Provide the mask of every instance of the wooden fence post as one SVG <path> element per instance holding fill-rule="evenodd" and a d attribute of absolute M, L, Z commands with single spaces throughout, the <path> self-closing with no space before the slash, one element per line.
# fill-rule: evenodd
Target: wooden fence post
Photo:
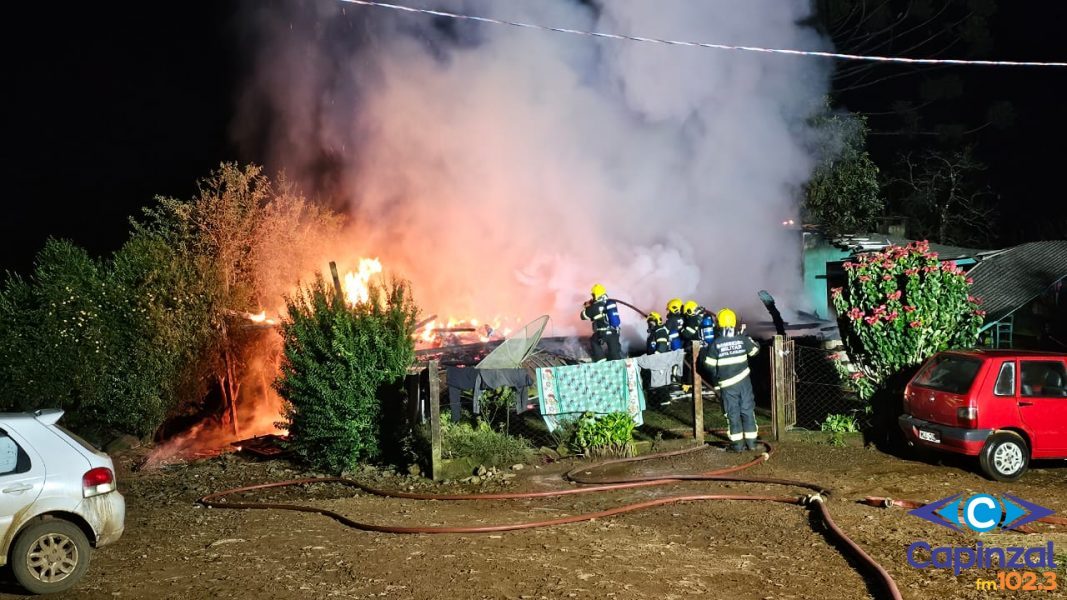
<path fill-rule="evenodd" d="M 690 365 L 693 381 L 692 387 L 693 401 L 693 407 L 694 437 L 697 443 L 703 444 L 705 439 L 704 434 L 704 411 L 702 395 L 702 379 L 697 369 L 697 364 L 699 359 L 700 343 L 694 340 L 691 347 L 691 360 Z"/>
<path fill-rule="evenodd" d="M 329 266 L 331 273 L 332 280 L 334 284 L 334 291 L 338 301 L 343 301 L 344 297 L 344 293 L 336 264 L 334 261 L 330 261 Z"/>
<path fill-rule="evenodd" d="M 442 463 L 442 441 L 440 411 L 440 377 L 438 367 L 438 361 L 432 359 L 428 364 L 429 388 L 428 400 L 430 412 L 431 442 L 431 463 L 432 479 L 440 482 Z"/>
<path fill-rule="evenodd" d="M 785 431 L 785 414 L 784 405 L 786 393 L 784 350 L 784 337 L 780 335 L 775 335 L 773 341 L 771 356 L 772 398 L 771 408 L 772 416 L 772 429 L 774 440 L 779 442 Z"/>

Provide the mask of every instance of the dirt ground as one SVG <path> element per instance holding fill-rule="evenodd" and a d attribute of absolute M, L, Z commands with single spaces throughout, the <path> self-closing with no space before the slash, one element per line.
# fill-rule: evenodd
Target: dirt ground
<path fill-rule="evenodd" d="M 532 530 L 476 535 L 398 535 L 356 531 L 322 515 L 286 511 L 206 509 L 194 502 L 201 495 L 230 487 L 306 476 L 286 461 L 257 461 L 234 455 L 134 472 L 143 450 L 115 456 L 128 509 L 125 535 L 118 543 L 95 553 L 86 579 L 61 598 L 511 598 L 515 599 L 614 598 L 850 599 L 886 596 L 832 543 L 806 508 L 779 503 L 701 502 L 663 506 L 600 520 Z M 856 503 L 867 495 L 931 501 L 960 492 L 1010 493 L 1067 515 L 1067 462 L 1040 464 L 1015 485 L 986 481 L 967 460 L 939 464 L 907 460 L 862 447 L 835 448 L 815 440 L 783 442 L 770 462 L 744 472 L 749 475 L 797 479 L 820 483 L 834 492 L 827 505 L 839 526 L 888 570 L 907 599 L 975 598 L 1012 593 L 976 591 L 975 579 L 995 577 L 992 571 L 968 571 L 958 577 L 942 570 L 917 570 L 906 564 L 905 549 L 917 539 L 940 545 L 973 545 L 976 536 L 957 534 L 895 509 L 874 508 Z M 443 525 L 509 523 L 575 514 L 660 496 L 693 493 L 805 495 L 802 489 L 758 484 L 702 482 L 550 499 L 465 502 L 421 501 L 381 498 L 331 484 L 251 494 L 242 499 L 293 502 L 327 508 L 360 521 L 380 524 Z M 560 475 L 576 465 L 573 459 L 518 469 L 507 483 L 437 485 L 421 479 L 368 469 L 356 476 L 380 488 L 441 492 L 566 489 Z M 1057 545 L 1060 591 L 1040 597 L 1067 596 L 1067 528 L 1041 525 L 1039 534 L 986 534 L 980 538 L 986 544 Z M 642 463 L 630 473 L 698 472 L 741 462 L 743 458 L 710 448 L 683 457 Z M 7 598 L 20 594 L 7 573 L 0 589 Z"/>

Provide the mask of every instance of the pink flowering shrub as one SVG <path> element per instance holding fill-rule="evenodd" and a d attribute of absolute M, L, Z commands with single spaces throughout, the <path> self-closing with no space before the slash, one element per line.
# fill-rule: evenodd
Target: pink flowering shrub
<path fill-rule="evenodd" d="M 862 399 L 869 401 L 891 376 L 919 364 L 936 352 L 950 348 L 972 347 L 985 314 L 980 308 L 980 300 L 969 294 L 970 281 L 953 261 L 940 262 L 935 253 L 929 251 L 929 242 L 923 241 L 903 246 L 890 246 L 879 252 L 861 255 L 857 262 L 846 262 L 847 288 L 834 288 L 831 293 L 849 360 L 858 371 L 851 372 L 839 362 L 834 361 L 842 375 L 857 391 Z"/>

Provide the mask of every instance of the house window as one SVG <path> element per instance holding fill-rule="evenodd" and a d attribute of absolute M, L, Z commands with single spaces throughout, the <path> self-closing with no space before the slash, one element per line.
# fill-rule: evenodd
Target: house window
<path fill-rule="evenodd" d="M 994 390 L 994 394 L 998 396 L 1014 396 L 1015 390 L 1015 363 L 1011 361 L 1002 364 Z"/>
<path fill-rule="evenodd" d="M 1025 361 L 1021 361 L 1021 395 L 1025 397 L 1067 398 L 1067 371 L 1062 361 Z"/>

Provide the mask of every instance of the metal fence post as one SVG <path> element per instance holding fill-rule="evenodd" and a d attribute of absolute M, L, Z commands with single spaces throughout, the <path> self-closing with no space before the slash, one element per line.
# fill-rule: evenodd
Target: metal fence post
<path fill-rule="evenodd" d="M 700 348 L 700 342 L 693 341 L 691 348 L 691 357 L 690 368 L 693 380 L 692 388 L 693 400 L 693 407 L 694 437 L 697 443 L 704 444 L 704 415 L 702 393 L 702 379 L 697 370 L 697 366 Z"/>
<path fill-rule="evenodd" d="M 442 465 L 442 440 L 440 414 L 440 377 L 438 369 L 438 361 L 432 359 L 428 364 L 429 390 L 428 399 L 430 411 L 431 443 L 431 465 L 432 479 L 440 482 Z"/>

